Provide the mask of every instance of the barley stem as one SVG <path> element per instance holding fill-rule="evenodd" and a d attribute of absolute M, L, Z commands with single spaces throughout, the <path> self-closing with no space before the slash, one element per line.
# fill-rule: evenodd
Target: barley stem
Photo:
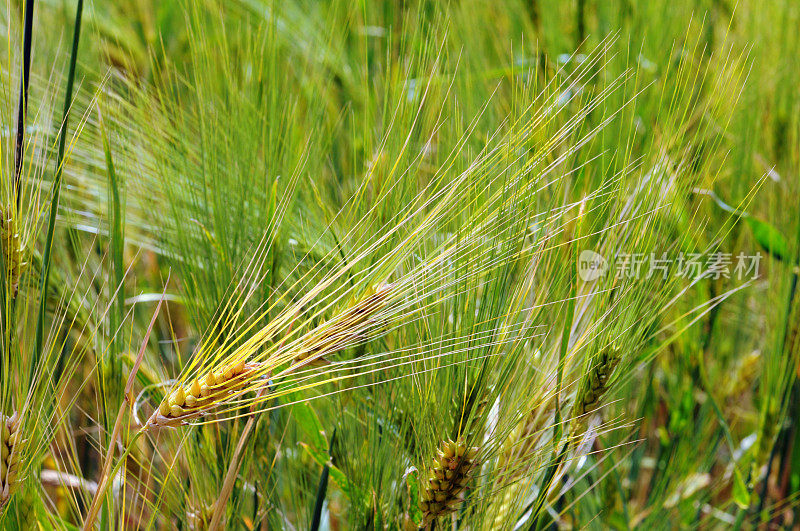
<path fill-rule="evenodd" d="M 135 443 L 144 431 L 143 429 L 138 430 L 134 435 L 127 447 L 113 468 L 115 449 L 115 442 L 119 436 L 122 425 L 122 421 L 127 403 L 123 401 L 117 414 L 113 430 L 109 439 L 108 447 L 101 474 L 101 479 L 89 510 L 84 521 L 82 529 L 86 531 L 93 528 L 96 519 L 102 506 L 102 502 L 105 496 L 105 492 L 113 478 L 122 466 Z"/>
<path fill-rule="evenodd" d="M 47 293 L 51 268 L 51 254 L 62 181 L 66 141 L 72 97 L 83 9 L 83 0 L 78 0 L 76 10 L 73 33 L 73 37 L 65 96 L 62 122 L 59 133 L 55 175 L 52 187 L 52 195 L 50 201 L 47 229 L 42 257 L 42 266 L 40 276 L 40 289 L 39 304 L 35 337 L 34 356 L 38 359 L 42 353 L 45 321 Z"/>
<path fill-rule="evenodd" d="M 23 40 L 23 60 L 21 73 L 17 117 L 17 124 L 15 144 L 15 159 L 14 190 L 17 212 L 20 208 L 21 190 L 21 175 L 23 162 L 24 144 L 24 136 L 28 99 L 32 41 L 32 30 L 34 6 L 34 0 L 25 0 L 25 6 Z"/>

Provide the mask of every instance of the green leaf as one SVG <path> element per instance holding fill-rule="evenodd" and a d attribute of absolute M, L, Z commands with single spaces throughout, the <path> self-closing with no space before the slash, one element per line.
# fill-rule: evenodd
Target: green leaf
<path fill-rule="evenodd" d="M 734 468 L 733 483 L 733 498 L 736 504 L 742 509 L 747 509 L 750 504 L 750 494 L 738 468 Z"/>
<path fill-rule="evenodd" d="M 563 326 L 559 354 L 559 362 L 557 368 L 557 380 L 556 384 L 557 388 L 555 399 L 556 399 L 554 427 L 554 436 L 552 441 L 554 455 L 557 450 L 563 434 L 563 427 L 559 402 L 561 393 L 564 368 L 565 368 L 574 317 L 575 301 L 577 297 L 576 277 L 576 272 L 575 268 L 568 268 L 567 274 L 569 275 L 570 288 L 569 297 L 567 301 L 566 314 Z M 577 264 L 577 247 L 573 245 L 573 263 Z"/>
<path fill-rule="evenodd" d="M 33 496 L 26 502 L 32 504 L 29 508 L 31 513 L 26 514 L 29 520 L 32 512 L 35 516 L 36 529 L 43 531 L 54 531 L 58 530 L 73 531 L 77 531 L 78 527 L 61 518 L 59 515 L 49 511 L 39 496 Z M 31 521 L 10 522 L 6 519 L 5 524 L 10 529 L 31 529 Z"/>
<path fill-rule="evenodd" d="M 330 460 L 327 452 L 315 448 L 308 444 L 301 442 L 300 445 L 312 458 L 318 464 L 322 466 L 328 466 L 331 479 L 337 484 L 351 502 L 357 502 L 365 499 L 361 492 L 346 476 L 340 469 L 334 465 L 330 464 Z"/>
<path fill-rule="evenodd" d="M 419 473 L 416 468 L 412 468 L 407 470 L 404 476 L 409 495 L 410 501 L 409 513 L 413 521 L 418 522 L 422 521 L 423 516 L 421 511 L 419 508 L 419 496 L 420 486 Z"/>
<path fill-rule="evenodd" d="M 315 411 L 307 401 L 302 403 L 296 404 L 292 407 L 292 413 L 302 431 L 308 439 L 309 444 L 317 450 L 325 453 L 326 457 L 323 463 L 327 461 L 328 444 L 326 435 L 321 422 Z"/>
<path fill-rule="evenodd" d="M 766 251 L 775 258 L 782 261 L 788 257 L 788 244 L 782 233 L 769 223 L 750 216 L 744 218 L 750 227 L 758 244 Z"/>
<path fill-rule="evenodd" d="M 782 261 L 788 257 L 788 244 L 782 233 L 772 225 L 764 221 L 757 219 L 747 212 L 729 205 L 725 202 L 715 193 L 709 190 L 704 190 L 702 193 L 712 198 L 720 208 L 746 221 L 750 227 L 758 244 L 773 257 Z"/>

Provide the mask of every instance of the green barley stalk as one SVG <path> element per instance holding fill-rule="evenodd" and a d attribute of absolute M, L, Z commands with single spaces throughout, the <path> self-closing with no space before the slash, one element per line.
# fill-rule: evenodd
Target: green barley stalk
<path fill-rule="evenodd" d="M 67 136 L 68 132 L 70 110 L 73 104 L 72 100 L 76 65 L 83 11 L 83 0 L 78 0 L 73 27 L 73 36 L 70 55 L 61 125 L 58 136 L 58 151 L 56 161 L 56 167 L 49 207 L 48 223 L 42 255 L 42 271 L 40 275 L 39 306 L 37 318 L 37 329 L 35 341 L 35 352 L 40 353 L 42 349 L 45 324 L 46 303 L 51 269 L 52 246 L 55 232 L 55 225 L 61 190 Z"/>

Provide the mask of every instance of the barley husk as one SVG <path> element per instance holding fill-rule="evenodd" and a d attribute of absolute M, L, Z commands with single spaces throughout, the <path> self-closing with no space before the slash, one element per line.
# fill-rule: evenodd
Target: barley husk
<path fill-rule="evenodd" d="M 243 361 L 229 364 L 214 370 L 210 370 L 200 377 L 194 379 L 187 383 L 175 387 L 164 399 L 148 421 L 148 426 L 171 427 L 186 424 L 188 421 L 209 413 L 222 400 L 234 397 L 246 391 L 252 380 L 253 373 L 259 369 L 261 363 L 247 363 Z"/>
<path fill-rule="evenodd" d="M 476 470 L 477 462 L 476 458 L 478 451 L 478 447 L 468 447 L 463 440 L 456 441 L 448 440 L 442 442 L 428 474 L 427 482 L 423 487 L 420 497 L 419 507 L 423 515 L 423 526 L 428 526 L 435 518 L 449 514 L 457 510 L 464 500 L 465 491 Z"/>
<path fill-rule="evenodd" d="M 16 297 L 22 272 L 24 268 L 27 264 L 24 260 L 24 252 L 19 231 L 13 216 L 0 212 L 0 246 L 2 250 L 6 271 L 5 270 L 6 278 L 11 296 Z"/>
<path fill-rule="evenodd" d="M 20 462 L 22 454 L 21 450 L 23 441 L 21 439 L 20 418 L 16 412 L 9 417 L 0 414 L 0 424 L 2 427 L 2 443 L 0 443 L 0 507 L 4 507 L 10 499 L 14 491 L 20 482 L 19 472 Z"/>

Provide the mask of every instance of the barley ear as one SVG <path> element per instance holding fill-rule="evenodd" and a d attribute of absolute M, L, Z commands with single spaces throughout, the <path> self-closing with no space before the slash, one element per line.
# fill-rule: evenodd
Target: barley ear
<path fill-rule="evenodd" d="M 575 400 L 571 416 L 576 427 L 585 426 L 589 415 L 600 406 L 602 398 L 608 389 L 608 383 L 621 358 L 618 350 L 611 348 L 607 348 L 601 352 L 590 371 L 584 376 Z"/>
<path fill-rule="evenodd" d="M 27 264 L 24 260 L 24 250 L 22 246 L 20 234 L 10 208 L 4 212 L 0 210 L 0 246 L 2 249 L 9 289 L 12 298 L 16 298 L 22 273 Z"/>
<path fill-rule="evenodd" d="M 458 442 L 447 440 L 442 442 L 430 469 L 426 485 L 424 485 L 420 497 L 419 507 L 423 515 L 423 526 L 428 527 L 437 517 L 449 514 L 457 510 L 464 500 L 465 490 L 477 467 L 478 447 L 469 447 L 460 438 Z"/>
<path fill-rule="evenodd" d="M 369 339 L 370 333 L 382 326 L 380 319 L 376 317 L 388 304 L 393 284 L 384 283 L 369 289 L 359 300 L 350 303 L 346 309 L 318 328 L 319 332 L 311 334 L 299 347 L 293 362 L 311 366 L 323 366 L 329 363 L 323 356 L 363 342 Z"/>
<path fill-rule="evenodd" d="M 0 423 L 2 426 L 2 444 L 0 444 L 0 508 L 5 507 L 9 501 L 14 491 L 20 482 L 19 473 L 19 467 L 22 454 L 22 445 L 20 425 L 21 421 L 20 417 L 16 411 L 11 417 L 0 416 Z"/>
<path fill-rule="evenodd" d="M 210 370 L 206 374 L 187 383 L 176 386 L 164 399 L 148 421 L 147 426 L 164 427 L 174 427 L 186 423 L 190 420 L 209 413 L 222 400 L 234 397 L 246 391 L 256 375 L 261 363 L 247 363 L 243 360 Z"/>

